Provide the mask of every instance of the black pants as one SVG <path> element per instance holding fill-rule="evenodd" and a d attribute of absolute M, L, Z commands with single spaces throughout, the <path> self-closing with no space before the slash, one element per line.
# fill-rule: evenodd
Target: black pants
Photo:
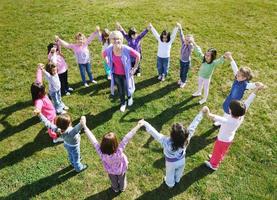
<path fill-rule="evenodd" d="M 125 98 L 125 94 L 126 92 L 128 95 L 127 86 L 126 76 L 125 75 L 121 75 L 113 74 L 114 80 L 115 83 L 118 89 L 119 96 L 120 100 L 120 104 L 123 105 L 124 105 L 126 100 Z"/>
<path fill-rule="evenodd" d="M 64 73 L 58 74 L 61 85 L 61 95 L 65 95 L 68 90 L 68 74 L 66 70 Z"/>
<path fill-rule="evenodd" d="M 142 57 L 141 55 L 140 60 L 139 64 L 138 62 L 138 67 L 134 75 L 138 75 L 136 74 L 141 73 L 141 68 L 140 64 Z M 131 59 L 131 67 L 133 68 L 135 65 L 136 60 L 135 59 Z"/>

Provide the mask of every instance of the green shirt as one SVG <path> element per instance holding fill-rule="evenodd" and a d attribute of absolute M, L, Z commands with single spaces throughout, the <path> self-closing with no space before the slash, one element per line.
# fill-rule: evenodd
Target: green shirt
<path fill-rule="evenodd" d="M 213 72 L 216 66 L 217 67 L 219 65 L 224 63 L 224 58 L 222 55 L 220 58 L 216 59 L 211 63 L 209 64 L 205 62 L 201 64 L 200 69 L 198 75 L 203 78 L 207 79 L 211 78 Z M 202 63 L 204 56 L 201 49 L 199 46 L 195 46 L 194 51 L 197 56 Z"/>

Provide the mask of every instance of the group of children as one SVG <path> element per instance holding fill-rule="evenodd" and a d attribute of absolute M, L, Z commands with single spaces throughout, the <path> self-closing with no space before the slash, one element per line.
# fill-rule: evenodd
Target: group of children
<path fill-rule="evenodd" d="M 106 28 L 101 32 L 98 26 L 87 40 L 82 33 L 77 33 L 76 38 L 77 44 L 70 44 L 62 40 L 56 35 L 55 42 L 48 45 L 48 57 L 49 61 L 46 65 L 38 64 L 37 75 L 36 81 L 31 86 L 32 99 L 35 106 L 35 112 L 48 129 L 48 132 L 54 143 L 62 141 L 68 153 L 68 157 L 71 164 L 78 173 L 88 168 L 86 164 L 81 163 L 80 150 L 80 132 L 82 128 L 99 155 L 111 181 L 111 186 L 114 192 L 125 191 L 127 184 L 126 172 L 128 167 L 128 161 L 124 151 L 126 146 L 129 141 L 141 127 L 145 127 L 147 132 L 151 135 L 162 145 L 166 164 L 166 171 L 165 182 L 167 186 L 171 188 L 180 181 L 185 167 L 185 161 L 186 149 L 198 125 L 201 121 L 204 115 L 214 120 L 214 124 L 220 127 L 219 133 L 209 160 L 205 162 L 206 166 L 213 170 L 217 170 L 226 153 L 230 147 L 236 132 L 243 120 L 246 112 L 258 91 L 264 88 L 263 84 L 259 82 L 255 83 L 249 83 L 253 75 L 249 67 L 238 68 L 230 52 L 226 52 L 222 57 L 216 60 L 216 50 L 211 48 L 204 55 L 200 48 L 195 42 L 192 35 L 188 35 L 184 36 L 181 25 L 178 22 L 171 36 L 169 32 L 163 31 L 160 36 L 151 23 L 139 36 L 134 28 L 130 29 L 128 35 L 118 22 L 117 27 L 129 43 L 127 44 L 141 54 L 141 49 L 140 42 L 150 29 L 158 42 L 157 62 L 158 76 L 159 80 L 164 81 L 168 73 L 170 58 L 170 49 L 179 29 L 182 44 L 180 62 L 180 79 L 178 83 L 182 89 L 185 85 L 187 80 L 187 74 L 190 66 L 191 58 L 191 53 L 194 51 L 202 63 L 200 67 L 198 81 L 198 89 L 192 96 L 200 96 L 204 85 L 204 97 L 199 103 L 201 104 L 207 101 L 208 96 L 210 80 L 215 67 L 223 63 L 225 59 L 230 59 L 235 78 L 230 93 L 223 103 L 224 116 L 220 116 L 210 113 L 209 108 L 206 106 L 197 114 L 192 122 L 187 128 L 179 123 L 173 124 L 170 132 L 170 136 L 166 136 L 160 133 L 150 124 L 142 119 L 137 124 L 119 143 L 115 133 L 111 132 L 104 135 L 100 144 L 86 125 L 86 117 L 82 116 L 79 123 L 73 127 L 70 116 L 65 112 L 69 108 L 61 101 L 61 93 L 67 95 L 74 89 L 68 87 L 67 74 L 67 65 L 61 52 L 61 46 L 72 49 L 76 57 L 83 83 L 87 87 L 85 73 L 86 71 L 92 83 L 96 83 L 91 71 L 90 57 L 88 46 L 94 38 L 98 37 L 103 45 L 102 51 L 113 43 L 109 41 L 109 32 Z M 49 82 L 49 95 L 52 101 L 48 98 L 42 79 L 42 73 Z M 104 59 L 104 67 L 108 80 L 112 75 L 111 68 Z M 246 101 L 242 102 L 243 94 L 248 89 L 254 89 Z M 141 75 L 140 66 L 135 73 L 137 76 Z"/>

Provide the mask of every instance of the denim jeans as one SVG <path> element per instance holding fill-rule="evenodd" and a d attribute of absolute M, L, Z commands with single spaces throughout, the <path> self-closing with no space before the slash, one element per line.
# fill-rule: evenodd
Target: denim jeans
<path fill-rule="evenodd" d="M 187 79 L 187 76 L 190 65 L 190 61 L 184 62 L 180 60 L 180 78 L 183 83 L 185 83 Z"/>
<path fill-rule="evenodd" d="M 126 77 L 125 75 L 121 75 L 113 74 L 114 79 L 116 86 L 117 86 L 120 100 L 120 104 L 123 105 L 124 105 L 126 100 L 125 98 L 125 94 L 128 94 L 127 88 L 127 84 Z M 130 98 L 129 96 L 128 98 Z"/>
<path fill-rule="evenodd" d="M 174 162 L 170 162 L 166 161 L 166 176 L 165 180 L 166 184 L 170 187 L 172 187 L 177 183 L 179 182 L 183 174 L 183 173 L 185 166 L 185 158 L 182 159 Z"/>
<path fill-rule="evenodd" d="M 139 63 L 138 62 L 138 67 L 134 75 L 138 75 L 136 74 L 141 73 L 141 69 L 140 65 L 141 59 Z M 135 58 L 131 57 L 131 67 L 133 68 L 135 66 L 136 60 Z M 142 55 L 141 58 L 142 60 Z"/>
<path fill-rule="evenodd" d="M 169 57 L 167 58 L 161 58 L 157 56 L 157 66 L 158 74 L 160 75 L 164 74 L 166 76 L 168 73 L 169 66 L 170 62 L 170 58 Z"/>
<path fill-rule="evenodd" d="M 125 173 L 121 175 L 116 175 L 108 174 L 109 177 L 111 181 L 111 186 L 114 190 L 118 190 L 123 191 L 126 189 L 127 185 L 127 180 L 126 173 Z"/>
<path fill-rule="evenodd" d="M 86 71 L 89 77 L 89 80 L 92 81 L 94 79 L 92 73 L 91 68 L 91 64 L 89 63 L 85 63 L 87 64 L 79 64 L 79 68 L 83 84 L 87 83 L 86 82 L 86 77 L 85 73 Z"/>
<path fill-rule="evenodd" d="M 69 145 L 65 143 L 64 142 L 64 146 L 68 153 L 68 158 L 72 166 L 74 167 L 75 171 L 80 172 L 84 167 L 85 166 L 81 163 L 80 158 L 80 144 L 74 145 Z"/>
<path fill-rule="evenodd" d="M 64 103 L 62 102 L 61 95 L 61 91 L 59 90 L 55 92 L 53 92 L 49 91 L 49 94 L 54 105 L 55 109 L 57 113 L 61 113 L 62 112 L 64 107 L 65 107 Z"/>

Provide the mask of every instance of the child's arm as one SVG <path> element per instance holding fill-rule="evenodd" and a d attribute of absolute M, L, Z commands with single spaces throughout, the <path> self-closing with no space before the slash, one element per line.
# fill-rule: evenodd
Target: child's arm
<path fill-rule="evenodd" d="M 51 77 L 50 73 L 49 73 L 44 69 L 44 65 L 41 65 L 39 66 L 44 75 L 45 75 L 47 79 L 48 81 Z"/>
<path fill-rule="evenodd" d="M 118 30 L 122 33 L 123 37 L 127 40 L 129 39 L 129 37 L 125 30 L 124 29 L 120 24 L 119 22 L 116 22 L 117 30 Z"/>
<path fill-rule="evenodd" d="M 231 67 L 233 71 L 234 76 L 236 76 L 238 71 L 238 67 L 236 63 L 231 55 L 230 54 L 227 58 L 231 61 Z"/>
<path fill-rule="evenodd" d="M 56 41 L 60 43 L 63 47 L 67 48 L 71 48 L 71 44 L 70 44 L 67 42 L 59 38 L 60 37 L 56 35 L 55 38 Z"/>
<path fill-rule="evenodd" d="M 192 42 L 194 48 L 194 52 L 199 60 L 202 62 L 204 57 L 204 55 L 200 47 L 196 44 L 194 40 Z"/>
<path fill-rule="evenodd" d="M 41 83 L 41 85 L 43 81 L 42 80 L 42 73 L 41 66 L 45 66 L 41 63 L 40 62 L 37 66 L 36 81 L 36 83 Z"/>
<path fill-rule="evenodd" d="M 119 148 L 123 151 L 126 146 L 130 140 L 136 133 L 141 127 L 143 125 L 139 123 L 126 135 L 125 136 L 120 143 L 118 148 Z"/>
<path fill-rule="evenodd" d="M 145 127 L 147 132 L 156 140 L 161 144 L 163 144 L 163 141 L 166 137 L 162 134 L 157 131 L 151 124 L 145 121 L 143 122 L 145 123 L 143 123 Z"/>
<path fill-rule="evenodd" d="M 136 71 L 137 70 L 140 59 L 140 53 L 135 50 L 131 48 L 130 49 L 130 55 L 136 59 L 135 62 L 134 66 L 131 70 L 131 75 L 135 75 L 134 74 Z"/>
<path fill-rule="evenodd" d="M 203 113 L 201 110 L 196 116 L 190 125 L 189 124 L 188 131 L 189 131 L 188 142 L 189 142 L 191 138 L 194 134 L 197 127 L 203 118 Z"/>
<path fill-rule="evenodd" d="M 94 41 L 95 37 L 98 37 L 96 36 L 100 35 L 100 27 L 98 26 L 96 26 L 96 31 L 92 33 L 91 34 L 87 39 L 85 43 L 85 45 L 89 45 L 92 41 L 93 39 Z"/>
<path fill-rule="evenodd" d="M 51 123 L 43 114 L 41 114 L 40 110 L 36 108 L 34 111 L 34 114 L 38 116 L 39 117 L 41 121 L 45 126 L 46 127 L 57 133 L 60 133 L 61 131 L 56 125 Z"/>
<path fill-rule="evenodd" d="M 227 119 L 223 117 L 210 113 L 210 111 L 208 107 L 206 106 L 205 105 L 202 109 L 202 111 L 206 116 L 214 121 L 217 121 L 221 123 L 226 123 L 227 121 Z"/>
<path fill-rule="evenodd" d="M 173 43 L 176 37 L 178 29 L 178 26 L 177 26 L 173 29 L 170 41 L 170 43 Z"/>
<path fill-rule="evenodd" d="M 251 104 L 254 100 L 256 96 L 257 93 L 261 90 L 265 88 L 265 86 L 261 83 L 259 83 L 259 84 L 255 89 L 248 97 L 246 101 L 244 103 L 246 107 L 246 110 L 248 110 Z"/>
<path fill-rule="evenodd" d="M 137 40 L 140 41 L 148 32 L 149 31 L 147 27 L 145 30 L 140 33 L 137 37 Z"/>
<path fill-rule="evenodd" d="M 151 23 L 149 25 L 154 36 L 158 41 L 160 41 L 160 37 L 158 33 Z"/>
<path fill-rule="evenodd" d="M 177 23 L 177 27 L 179 28 L 180 32 L 180 39 L 182 44 L 184 44 L 185 40 L 184 42 L 184 36 L 181 24 L 179 23 Z"/>

